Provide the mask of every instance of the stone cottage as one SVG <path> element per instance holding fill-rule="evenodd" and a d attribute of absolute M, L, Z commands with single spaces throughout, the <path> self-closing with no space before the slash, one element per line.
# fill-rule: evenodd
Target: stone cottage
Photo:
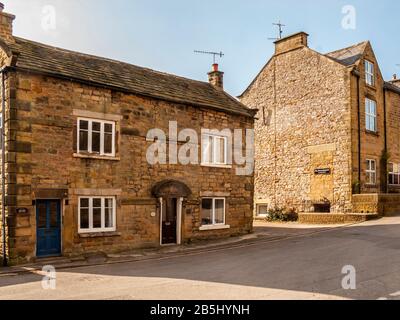
<path fill-rule="evenodd" d="M 370 41 L 326 54 L 321 54 L 308 47 L 308 34 L 301 32 L 275 41 L 275 53 L 240 98 L 242 103 L 259 110 L 255 127 L 256 142 L 255 203 L 255 214 L 262 216 L 274 208 L 294 210 L 300 213 L 386 213 L 400 211 L 400 181 L 400 81 L 396 79 L 387 82 L 383 78 Z"/>
<path fill-rule="evenodd" d="M 0 9 L 0 54 L 2 85 L 2 108 L 4 112 L 4 184 L 2 222 L 2 251 L 12 264 L 49 256 L 71 256 L 96 252 L 115 252 L 134 248 L 149 247 L 244 234 L 252 231 L 253 193 L 253 174 L 238 175 L 236 170 L 239 166 L 229 161 L 229 138 L 225 131 L 253 129 L 255 112 L 223 91 L 223 75 L 216 64 L 209 74 L 209 82 L 195 81 L 112 60 L 56 48 L 14 36 L 12 30 L 13 16 Z M 155 129 L 166 133 L 169 151 L 179 148 L 187 142 L 187 137 L 180 132 L 187 127 L 199 135 L 198 149 L 200 156 L 199 162 L 185 165 L 173 159 L 175 153 L 169 153 L 168 162 L 151 164 L 148 159 L 148 151 L 159 139 L 149 139 L 149 131 Z M 217 133 L 203 133 L 203 129 L 215 129 Z M 243 154 L 247 146 L 243 143 Z"/>

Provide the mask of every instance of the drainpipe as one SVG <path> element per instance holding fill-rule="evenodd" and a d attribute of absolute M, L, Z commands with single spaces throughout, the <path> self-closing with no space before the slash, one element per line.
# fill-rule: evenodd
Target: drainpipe
<path fill-rule="evenodd" d="M 386 158 L 388 154 L 388 150 L 387 131 L 387 104 L 386 93 L 387 91 L 385 87 L 383 89 L 384 109 L 384 148 L 386 163 L 383 165 L 385 165 L 384 170 L 385 168 L 385 180 L 382 181 L 386 181 L 384 183 L 384 192 L 387 193 L 388 193 L 388 184 L 387 159 Z"/>
<path fill-rule="evenodd" d="M 1 183 L 2 205 L 1 213 L 2 215 L 2 236 L 3 258 L 3 266 L 7 267 L 8 263 L 6 248 L 6 221 L 5 198 L 6 200 L 5 191 L 5 140 L 6 138 L 5 131 L 5 75 L 6 67 L 4 67 L 0 70 L 1 74 L 2 105 L 1 120 L 2 128 L 1 133 L 2 137 L 1 146 L 1 151 L 2 149 L 1 156 L 2 164 L 1 173 L 2 185 Z"/>
<path fill-rule="evenodd" d="M 357 80 L 357 104 L 358 124 L 358 183 L 359 185 L 358 190 L 358 194 L 361 194 L 361 177 L 362 173 L 361 166 L 362 161 L 361 152 L 361 146 L 362 148 L 361 141 L 361 115 L 360 94 L 360 73 L 355 69 L 353 69 L 352 72 L 353 75 L 356 76 Z"/>

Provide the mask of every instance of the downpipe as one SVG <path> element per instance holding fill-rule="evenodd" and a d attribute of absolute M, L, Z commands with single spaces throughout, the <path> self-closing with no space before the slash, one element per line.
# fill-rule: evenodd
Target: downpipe
<path fill-rule="evenodd" d="M 2 182 L 1 187 L 2 210 L 1 208 L 2 220 L 2 237 L 3 259 L 3 266 L 6 267 L 8 266 L 8 261 L 6 249 L 6 219 L 5 198 L 6 200 L 5 191 L 5 137 L 6 139 L 5 130 L 5 75 L 6 67 L 4 67 L 0 69 L 1 77 L 2 102 L 1 121 L 1 126 L 2 124 L 1 133 L 2 137 L 1 142 L 1 158 L 2 162 L 1 175 Z"/>

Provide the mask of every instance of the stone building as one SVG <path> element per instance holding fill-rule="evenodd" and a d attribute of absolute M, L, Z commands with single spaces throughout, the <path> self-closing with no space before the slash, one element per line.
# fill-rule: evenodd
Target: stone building
<path fill-rule="evenodd" d="M 254 129 L 254 112 L 223 91 L 223 74 L 216 66 L 209 74 L 210 83 L 191 80 L 116 61 L 52 47 L 13 36 L 12 24 L 15 17 L 0 10 L 0 56 L 2 80 L 5 136 L 4 141 L 5 176 L 4 211 L 5 217 L 3 246 L 11 264 L 32 261 L 38 257 L 64 255 L 71 256 L 96 252 L 115 252 L 134 248 L 149 247 L 244 234 L 252 231 L 253 193 L 253 174 L 237 175 L 238 165 L 229 162 L 229 137 L 222 129 Z M 202 137 L 195 146 L 202 156 L 198 163 L 184 165 L 174 160 L 174 153 L 170 153 L 167 163 L 150 164 L 147 157 L 149 149 L 156 142 L 148 137 L 149 130 L 158 129 L 166 133 L 169 150 L 180 149 L 187 141 L 187 135 L 180 132 L 188 127 Z M 203 129 L 217 129 L 220 133 L 204 134 Z"/>
<path fill-rule="evenodd" d="M 383 78 L 371 44 L 367 42 L 326 54 L 321 54 L 308 47 L 308 34 L 301 32 L 275 42 L 275 53 L 240 98 L 245 105 L 259 110 L 255 127 L 256 134 L 255 215 L 265 215 L 270 208 L 294 210 L 300 213 L 386 213 L 400 211 L 400 199 L 397 194 L 400 190 L 400 80 L 386 82 Z"/>

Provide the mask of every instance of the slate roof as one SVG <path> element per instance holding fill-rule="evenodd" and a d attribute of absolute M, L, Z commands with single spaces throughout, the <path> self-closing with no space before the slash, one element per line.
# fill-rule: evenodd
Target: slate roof
<path fill-rule="evenodd" d="M 360 60 L 363 55 L 365 50 L 368 43 L 368 41 L 367 41 L 342 49 L 325 54 L 325 56 L 329 57 L 338 62 L 346 66 L 349 66 L 354 65 Z"/>
<path fill-rule="evenodd" d="M 173 75 L 156 71 L 122 62 L 71 51 L 54 47 L 15 37 L 15 44 L 8 44 L 11 50 L 19 53 L 16 67 L 24 70 L 58 76 L 68 79 L 87 82 L 120 90 L 172 102 L 188 104 L 198 107 L 212 108 L 220 111 L 254 117 L 255 111 L 250 109 L 222 90 L 217 89 L 207 82 L 196 81 Z"/>
<path fill-rule="evenodd" d="M 386 88 L 386 89 L 397 93 L 400 94 L 400 87 L 394 84 L 390 81 L 385 81 L 384 84 L 384 88 Z"/>

